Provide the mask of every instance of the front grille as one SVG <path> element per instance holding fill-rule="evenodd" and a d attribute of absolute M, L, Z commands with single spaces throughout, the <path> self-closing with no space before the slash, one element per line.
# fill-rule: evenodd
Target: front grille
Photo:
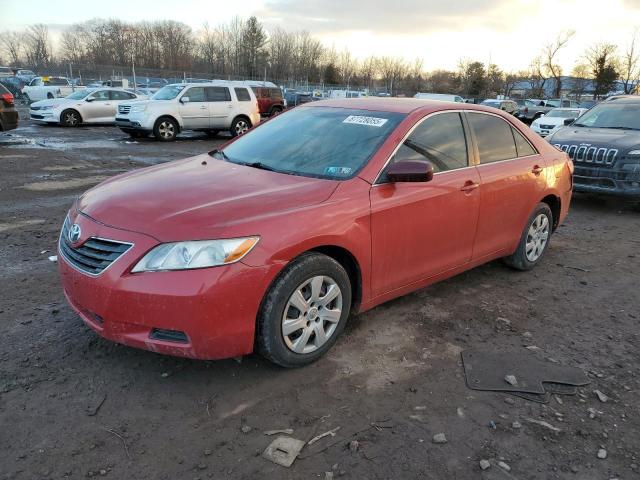
<path fill-rule="evenodd" d="M 43 115 L 35 114 L 31 114 L 31 118 L 34 119 L 43 119 L 44 117 Z"/>
<path fill-rule="evenodd" d="M 108 267 L 131 247 L 131 244 L 111 240 L 92 237 L 87 240 L 80 246 L 73 247 L 68 238 L 68 232 L 71 225 L 68 217 L 64 223 L 60 237 L 59 245 L 61 253 L 67 261 L 77 269 L 91 275 L 98 275 Z"/>
<path fill-rule="evenodd" d="M 118 108 L 118 113 L 123 114 L 127 114 L 129 113 L 131 109 L 131 105 L 119 105 Z"/>
<path fill-rule="evenodd" d="M 556 127 L 553 125 L 542 125 L 541 123 L 540 127 L 541 129 L 550 130 L 554 129 Z"/>
<path fill-rule="evenodd" d="M 36 111 L 41 109 L 41 107 L 37 106 L 31 106 L 30 109 Z"/>
<path fill-rule="evenodd" d="M 618 149 L 575 144 L 571 145 L 555 144 L 553 145 L 566 152 L 573 162 L 592 164 L 610 167 L 615 163 L 618 153 Z"/>

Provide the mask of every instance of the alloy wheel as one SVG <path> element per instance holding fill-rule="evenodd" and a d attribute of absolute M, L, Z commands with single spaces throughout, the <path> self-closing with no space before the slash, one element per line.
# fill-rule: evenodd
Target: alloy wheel
<path fill-rule="evenodd" d="M 239 120 L 236 122 L 235 129 L 236 133 L 239 135 L 246 133 L 249 129 L 249 127 L 248 123 L 244 120 Z"/>
<path fill-rule="evenodd" d="M 161 137 L 166 139 L 173 138 L 175 134 L 175 130 L 174 126 L 171 122 L 167 121 L 163 121 L 159 124 L 158 129 L 159 134 L 160 133 Z"/>
<path fill-rule="evenodd" d="M 78 117 L 76 113 L 72 112 L 67 112 L 64 119 L 64 123 L 69 126 L 76 126 L 78 123 Z"/>
<path fill-rule="evenodd" d="M 298 286 L 289 299 L 285 307 L 282 319 L 282 333 L 286 346 L 292 351 L 299 354 L 307 354 L 313 352 L 324 345 L 334 333 L 342 316 L 343 300 L 342 292 L 338 284 L 329 276 L 314 276 Z"/>
<path fill-rule="evenodd" d="M 530 262 L 534 262 L 538 260 L 542 254 L 547 244 L 549 236 L 549 221 L 548 216 L 542 213 L 535 217 L 528 230 L 527 235 L 525 250 L 526 257 Z"/>

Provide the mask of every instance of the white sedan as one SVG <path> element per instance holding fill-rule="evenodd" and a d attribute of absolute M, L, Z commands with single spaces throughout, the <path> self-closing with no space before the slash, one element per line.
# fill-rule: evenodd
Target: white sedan
<path fill-rule="evenodd" d="M 531 125 L 531 129 L 543 137 L 545 137 L 553 133 L 563 127 L 566 119 L 577 119 L 588 110 L 584 108 L 555 108 L 533 121 Z"/>
<path fill-rule="evenodd" d="M 79 90 L 64 98 L 51 99 L 35 102 L 30 105 L 30 119 L 40 122 L 59 124 L 70 127 L 74 127 L 84 123 L 114 124 L 117 110 L 119 103 L 127 101 L 148 99 L 146 95 L 137 94 L 120 88 L 103 88 Z"/>

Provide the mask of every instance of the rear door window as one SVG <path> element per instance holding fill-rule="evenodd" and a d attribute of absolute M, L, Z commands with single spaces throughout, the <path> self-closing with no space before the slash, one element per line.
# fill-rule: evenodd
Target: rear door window
<path fill-rule="evenodd" d="M 229 91 L 228 87 L 206 87 L 206 93 L 207 101 L 212 102 L 218 102 L 231 101 L 230 91 Z"/>
<path fill-rule="evenodd" d="M 251 99 L 249 92 L 246 88 L 244 88 L 236 87 L 234 90 L 238 101 L 250 101 Z"/>
<path fill-rule="evenodd" d="M 279 99 L 283 98 L 282 97 L 282 93 L 280 89 L 278 88 L 271 88 L 270 90 L 270 94 L 272 98 Z"/>
<path fill-rule="evenodd" d="M 485 164 L 515 158 L 517 157 L 517 151 L 511 127 L 506 121 L 497 116 L 482 113 L 468 112 L 467 115 L 469 123 L 475 135 L 480 157 L 480 163 Z"/>

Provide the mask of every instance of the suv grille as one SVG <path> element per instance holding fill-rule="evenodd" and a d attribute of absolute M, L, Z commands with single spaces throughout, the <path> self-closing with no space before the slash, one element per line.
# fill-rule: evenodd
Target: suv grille
<path fill-rule="evenodd" d="M 68 233 L 70 226 L 70 222 L 68 218 L 64 222 L 59 242 L 60 252 L 68 262 L 80 271 L 93 275 L 98 275 L 116 260 L 130 248 L 132 244 L 110 240 L 91 237 L 81 245 L 73 248 L 68 238 Z"/>
<path fill-rule="evenodd" d="M 123 114 L 127 114 L 129 113 L 131 109 L 131 105 L 119 105 L 118 108 L 118 113 Z"/>
<path fill-rule="evenodd" d="M 553 144 L 557 147 L 566 152 L 573 162 L 590 163 L 598 165 L 611 166 L 615 163 L 616 158 L 618 154 L 618 149 L 599 147 L 584 145 L 571 145 Z"/>

